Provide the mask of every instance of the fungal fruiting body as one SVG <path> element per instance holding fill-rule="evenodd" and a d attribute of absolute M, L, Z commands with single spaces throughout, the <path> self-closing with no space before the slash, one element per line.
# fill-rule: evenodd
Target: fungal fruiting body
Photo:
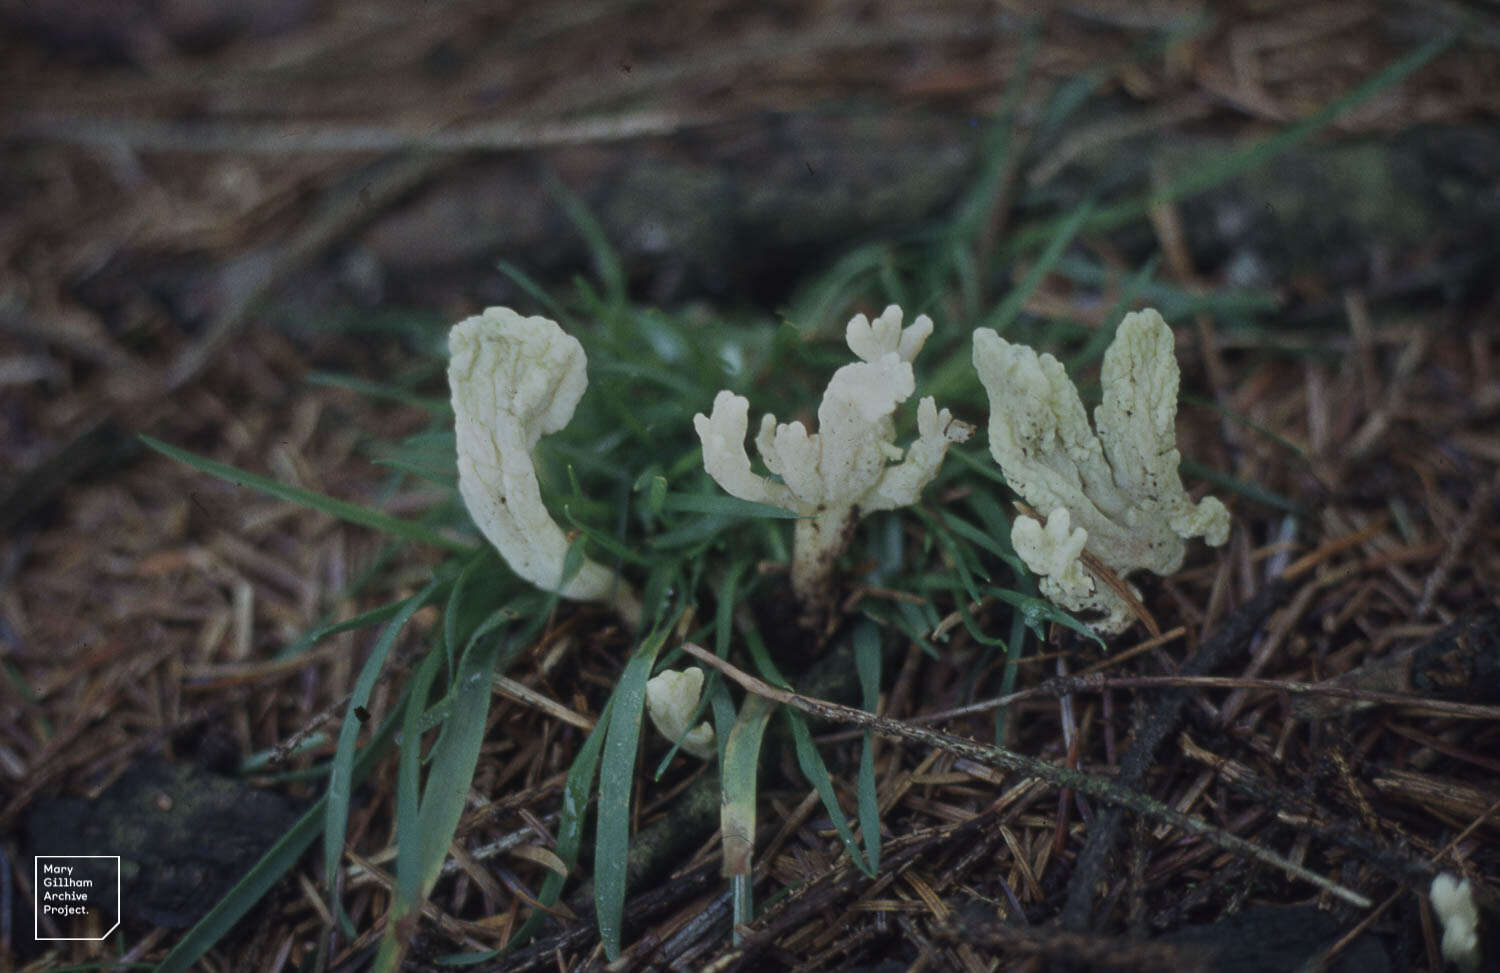
<path fill-rule="evenodd" d="M 1103 398 L 1091 426 L 1077 390 L 1055 357 L 1006 341 L 991 329 L 977 329 L 973 338 L 973 362 L 990 400 L 990 451 L 1009 483 L 1047 522 L 1020 515 L 1012 525 L 1012 542 L 1019 556 L 1040 579 L 1042 594 L 1068 610 L 1101 613 L 1094 626 L 1107 633 L 1121 632 L 1130 622 L 1129 607 L 1120 594 L 1090 575 L 1080 560 L 1085 549 L 1121 578 L 1140 569 L 1167 575 L 1181 567 L 1187 538 L 1201 536 L 1214 547 L 1228 539 L 1229 513 L 1213 496 L 1194 503 L 1181 486 L 1175 424 L 1180 376 L 1170 328 L 1155 310 L 1126 315 L 1104 357 L 1102 372 Z"/>
<path fill-rule="evenodd" d="M 1443 927 L 1441 950 L 1444 958 L 1466 973 L 1479 970 L 1481 957 L 1478 932 L 1479 914 L 1473 898 L 1472 887 L 1468 879 L 1459 880 L 1446 872 L 1434 877 L 1429 894 L 1431 903 Z"/>
<path fill-rule="evenodd" d="M 903 329 L 901 308 L 891 305 L 873 322 L 861 314 L 849 320 L 845 341 L 859 360 L 839 368 L 831 378 L 818 409 L 818 432 L 809 432 L 801 422 L 781 424 L 770 413 L 762 417 L 755 443 L 766 468 L 780 480 L 753 473 L 744 443 L 748 428 L 748 400 L 726 390 L 717 394 L 710 414 L 697 414 L 693 422 L 702 444 L 705 469 L 725 491 L 739 498 L 778 506 L 801 515 L 794 529 L 792 587 L 804 607 L 825 604 L 835 561 L 848 542 L 850 530 L 863 514 L 913 504 L 926 484 L 934 477 L 951 443 L 965 441 L 973 430 L 926 397 L 918 405 L 917 439 L 905 449 L 895 446 L 894 409 L 915 392 L 912 362 L 934 327 L 925 314 Z"/>
<path fill-rule="evenodd" d="M 601 601 L 612 605 L 633 628 L 639 621 L 639 605 L 631 589 L 609 569 L 586 558 L 571 578 L 562 578 L 569 541 L 542 502 L 532 452 L 541 436 L 560 430 L 569 422 L 587 385 L 585 353 L 579 343 L 548 318 L 522 316 L 507 308 L 494 307 L 454 325 L 449 334 L 449 382 L 454 410 L 460 494 L 474 522 L 516 573 L 536 586 L 572 599 Z"/>
<path fill-rule="evenodd" d="M 709 759 L 716 755 L 715 734 L 708 722 L 701 722 L 695 727 L 690 726 L 691 719 L 698 706 L 704 681 L 702 668 L 690 667 L 682 671 L 664 670 L 646 683 L 646 708 L 652 723 L 663 737 L 677 743 L 681 749 L 701 759 Z"/>

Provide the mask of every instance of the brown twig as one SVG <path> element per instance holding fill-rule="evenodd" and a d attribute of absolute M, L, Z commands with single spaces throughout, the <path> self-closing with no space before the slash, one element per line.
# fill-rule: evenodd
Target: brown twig
<path fill-rule="evenodd" d="M 912 722 L 929 723 L 985 711 L 1040 697 L 1056 697 L 1078 692 L 1105 692 L 1117 689 L 1164 688 L 1201 688 L 1263 690 L 1294 695 L 1326 695 L 1376 705 L 1405 707 L 1421 713 L 1459 719 L 1500 720 L 1500 707 L 1454 702 L 1411 694 L 1374 691 L 1328 682 L 1311 683 L 1259 678 L 1184 675 L 1108 677 L 1096 674 L 1050 678 L 1035 687 L 950 710 L 914 718 Z"/>
<path fill-rule="evenodd" d="M 1182 814 L 1135 789 L 1124 788 L 1106 778 L 1060 767 L 1001 747 L 992 746 L 833 703 L 804 696 L 772 686 L 693 644 L 684 642 L 683 649 L 751 692 L 831 722 L 854 724 L 892 738 L 936 748 L 990 766 L 1047 780 L 1055 786 L 1068 788 L 1114 806 L 1129 809 L 1209 841 L 1224 850 L 1254 857 L 1362 908 L 1369 907 L 1369 899 L 1257 845 L 1216 828 L 1197 818 Z"/>
<path fill-rule="evenodd" d="M 1405 893 L 1407 889 L 1400 889 L 1384 900 L 1364 918 L 1321 954 L 1308 967 L 1312 969 L 1325 969 L 1330 959 L 1338 954 L 1362 934 Z M 1450 840 L 1432 859 L 1434 863 L 1448 853 L 1500 809 L 1500 800 L 1497 800 L 1483 813 L 1478 816 L 1461 832 Z"/>
<path fill-rule="evenodd" d="M 1063 927 L 1076 932 L 1087 931 L 1091 921 L 1094 893 L 1117 841 L 1122 820 L 1122 804 L 1106 810 L 1091 826 L 1069 882 L 1067 901 L 1063 911 Z M 1287 595 L 1288 584 L 1278 580 L 1265 587 L 1231 617 L 1212 637 L 1204 640 L 1193 658 L 1183 666 L 1182 675 L 1201 675 L 1217 669 L 1241 652 L 1264 620 Z M 1161 743 L 1175 730 L 1190 693 L 1185 689 L 1165 692 L 1136 722 L 1134 741 L 1123 758 L 1115 786 L 1138 791 Z"/>

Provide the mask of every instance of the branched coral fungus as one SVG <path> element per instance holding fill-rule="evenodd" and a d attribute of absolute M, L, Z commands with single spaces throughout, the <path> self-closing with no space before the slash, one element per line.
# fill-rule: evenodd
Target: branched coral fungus
<path fill-rule="evenodd" d="M 738 498 L 776 505 L 802 515 L 795 527 L 791 585 L 799 599 L 815 618 L 827 601 L 834 562 L 847 545 L 850 531 L 863 514 L 912 504 L 935 475 L 951 443 L 966 441 L 972 430 L 926 397 L 918 403 L 918 439 L 904 450 L 894 445 L 893 411 L 915 391 L 912 361 L 932 331 L 932 322 L 924 314 L 903 330 L 901 308 L 892 305 L 873 322 L 858 314 L 846 327 L 846 343 L 860 360 L 836 370 L 818 408 L 819 431 L 811 434 L 800 421 L 780 425 L 772 414 L 763 416 L 755 442 L 766 467 L 779 481 L 753 473 L 744 443 L 748 427 L 748 400 L 725 390 L 716 395 L 711 413 L 695 415 L 694 424 L 703 446 L 705 468 L 721 487 Z"/>
<path fill-rule="evenodd" d="M 1066 609 L 1104 613 L 1095 626 L 1106 632 L 1120 632 L 1129 622 L 1128 606 L 1120 595 L 1088 574 L 1078 559 L 1085 548 L 1121 578 L 1140 569 L 1167 575 L 1181 567 L 1187 537 L 1202 536 L 1215 547 L 1228 539 L 1229 513 L 1213 496 L 1194 504 L 1182 487 L 1175 430 L 1179 377 L 1170 328 L 1154 309 L 1126 315 L 1105 355 L 1102 370 L 1103 398 L 1092 429 L 1076 389 L 1055 357 L 1009 343 L 987 328 L 974 332 L 973 361 L 991 402 L 990 449 L 1010 485 L 1047 519 L 1045 527 L 1030 517 L 1018 517 L 1011 528 L 1016 552 L 1041 579 L 1042 593 Z"/>

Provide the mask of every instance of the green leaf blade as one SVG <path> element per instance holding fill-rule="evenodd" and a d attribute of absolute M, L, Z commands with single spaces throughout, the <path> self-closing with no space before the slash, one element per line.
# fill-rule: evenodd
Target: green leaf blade
<path fill-rule="evenodd" d="M 197 455 L 146 435 L 139 437 L 145 445 L 178 461 L 237 485 L 249 487 L 277 498 L 291 501 L 339 519 L 408 540 L 431 545 L 452 553 L 465 554 L 472 552 L 474 546 L 446 537 L 425 525 L 386 514 L 349 502 L 275 480 Z"/>
<path fill-rule="evenodd" d="M 597 920 L 606 955 L 612 961 L 618 958 L 620 949 L 630 840 L 630 799 L 635 777 L 635 767 L 645 701 L 645 688 L 658 653 L 671 626 L 662 625 L 648 637 L 628 662 L 612 695 L 611 710 L 600 770 L 599 807 L 596 837 L 594 880 Z"/>

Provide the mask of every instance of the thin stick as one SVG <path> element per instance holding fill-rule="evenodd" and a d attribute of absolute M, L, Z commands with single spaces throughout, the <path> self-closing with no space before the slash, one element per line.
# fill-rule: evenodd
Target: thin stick
<path fill-rule="evenodd" d="M 437 156 L 482 151 L 509 151 L 626 140 L 671 134 L 718 120 L 715 116 L 657 111 L 645 111 L 567 120 L 539 121 L 500 121 L 438 129 L 376 125 L 355 125 L 320 122 L 280 122 L 261 124 L 215 120 L 189 124 L 168 120 L 61 115 L 24 117 L 16 127 L 20 135 L 87 146 L 120 147 L 156 152 L 262 154 L 280 157 L 302 154 L 420 152 Z"/>
<path fill-rule="evenodd" d="M 1062 913 L 1062 927 L 1075 932 L 1087 931 L 1092 919 L 1094 895 L 1119 840 L 1124 810 L 1118 806 L 1108 808 L 1091 822 L 1083 845 L 1078 851 Z M 1200 675 L 1214 672 L 1245 651 L 1253 634 L 1288 594 L 1289 584 L 1274 580 L 1223 621 L 1215 633 L 1201 642 L 1193 656 L 1182 665 L 1181 675 Z M 1118 773 L 1111 785 L 1136 792 L 1145 788 L 1145 778 L 1164 740 L 1174 732 L 1192 695 L 1186 688 L 1162 691 L 1133 720 L 1133 741 L 1120 759 Z"/>
<path fill-rule="evenodd" d="M 818 699 L 811 698 L 770 685 L 696 645 L 684 641 L 682 648 L 752 693 L 831 722 L 854 724 L 888 737 L 934 747 L 979 763 L 1043 779 L 1057 787 L 1066 787 L 1106 803 L 1123 807 L 1204 839 L 1229 852 L 1251 856 L 1310 883 L 1360 908 L 1369 908 L 1372 903 L 1367 898 L 1254 843 L 1218 829 L 1200 819 L 1181 813 L 1139 791 L 1118 787 L 1109 779 L 1061 767 L 999 747 L 985 744 Z"/>
<path fill-rule="evenodd" d="M 1431 610 L 1438 594 L 1445 583 L 1460 553 L 1474 534 L 1484 512 L 1490 508 L 1491 499 L 1500 479 L 1498 475 L 1490 480 L 1482 483 L 1470 500 L 1468 509 L 1452 532 L 1438 563 L 1424 583 L 1421 598 L 1413 613 L 1413 618 L 1418 619 L 1425 617 Z"/>
<path fill-rule="evenodd" d="M 1094 693 L 1118 689 L 1179 688 L 1201 687 L 1205 688 L 1262 690 L 1293 695 L 1319 695 L 1350 699 L 1369 704 L 1407 707 L 1427 714 L 1459 719 L 1500 720 L 1500 707 L 1443 700 L 1418 695 L 1370 690 L 1330 682 L 1312 683 L 1259 678 L 1187 675 L 1107 677 L 1095 674 L 1051 678 L 1031 688 L 936 713 L 911 718 L 912 723 L 930 723 L 982 712 L 1034 698 L 1059 696 L 1084 692 Z"/>
<path fill-rule="evenodd" d="M 1330 960 L 1344 949 L 1367 929 L 1408 890 L 1403 887 L 1394 892 L 1375 909 L 1317 957 L 1309 968 L 1323 969 Z M 1500 809 L 1500 801 L 1496 801 L 1482 814 L 1477 817 L 1458 835 L 1452 839 L 1430 859 L 1434 863 L 1448 853 L 1482 824 Z"/>

